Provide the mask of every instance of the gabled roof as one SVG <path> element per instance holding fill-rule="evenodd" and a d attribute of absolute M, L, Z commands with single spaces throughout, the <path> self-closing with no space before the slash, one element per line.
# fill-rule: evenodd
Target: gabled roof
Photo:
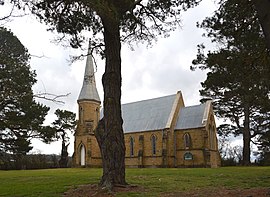
<path fill-rule="evenodd" d="M 176 110 L 173 107 L 175 102 L 177 101 L 177 94 L 166 96 L 163 97 L 146 100 L 131 103 L 123 104 L 122 109 L 123 127 L 124 133 L 140 132 L 147 131 L 154 131 L 159 130 L 166 129 L 172 110 Z M 208 116 L 210 108 L 211 102 L 212 101 L 208 101 L 204 104 L 199 105 L 184 107 L 180 108 L 179 116 L 176 123 L 174 130 L 179 130 L 196 128 L 200 128 L 205 126 Z M 103 109 L 101 112 L 101 117 L 103 117 Z"/>
<path fill-rule="evenodd" d="M 123 127 L 124 133 L 136 132 L 141 131 L 158 130 L 163 129 L 165 128 L 176 96 L 175 94 L 158 98 L 141 101 L 125 104 L 122 105 L 122 109 Z"/>
<path fill-rule="evenodd" d="M 202 104 L 200 105 L 191 106 L 187 107 L 184 107 L 180 109 L 180 112 L 175 129 L 176 130 L 186 129 L 195 128 L 199 128 L 204 126 L 204 119 L 206 107 L 206 104 Z"/>

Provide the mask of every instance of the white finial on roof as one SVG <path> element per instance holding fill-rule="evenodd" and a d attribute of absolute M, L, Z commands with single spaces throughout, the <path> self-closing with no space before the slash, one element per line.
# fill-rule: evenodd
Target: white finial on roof
<path fill-rule="evenodd" d="M 91 100 L 95 101 L 100 102 L 100 99 L 97 90 L 95 81 L 94 68 L 91 52 L 90 45 L 89 43 L 89 46 L 87 58 L 86 62 L 85 71 L 84 77 L 83 84 L 79 97 L 78 96 L 78 101 L 85 100 Z"/>

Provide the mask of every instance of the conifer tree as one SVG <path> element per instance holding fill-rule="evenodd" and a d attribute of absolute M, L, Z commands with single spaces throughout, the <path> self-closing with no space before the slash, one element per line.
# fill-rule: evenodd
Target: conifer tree
<path fill-rule="evenodd" d="M 270 55 L 270 1 L 268 0 L 252 0 L 253 3 L 258 14 L 258 18 L 262 27 L 263 32 L 265 37 L 265 41 Z"/>
<path fill-rule="evenodd" d="M 202 84 L 203 89 L 199 93 L 205 98 L 212 98 L 214 102 L 214 106 L 217 116 L 229 119 L 233 124 L 233 126 L 226 126 L 236 135 L 243 135 L 243 165 L 250 165 L 250 143 L 255 141 L 256 137 L 262 136 L 269 131 L 269 127 L 270 77 L 270 57 L 268 54 L 263 34 L 252 2 L 247 0 L 231 0 L 229 1 L 220 1 L 220 7 L 212 17 L 207 17 L 199 26 L 207 31 L 206 36 L 212 39 L 214 43 L 218 44 L 218 49 L 214 51 L 210 51 L 205 55 L 203 45 L 199 45 L 197 59 L 193 61 L 194 66 L 190 67 L 193 69 L 197 68 L 210 70 L 207 74 L 207 78 Z M 221 125 L 224 131 L 225 125 Z"/>
<path fill-rule="evenodd" d="M 55 112 L 57 119 L 52 123 L 55 130 L 55 136 L 53 136 L 57 139 L 61 139 L 62 141 L 61 157 L 59 163 L 60 167 L 67 167 L 68 161 L 68 153 L 67 149 L 69 145 L 69 137 L 68 135 L 73 133 L 75 131 L 76 123 L 76 119 L 75 121 L 76 115 L 76 114 L 70 111 L 57 109 Z M 69 131 L 70 133 L 67 132 Z"/>
<path fill-rule="evenodd" d="M 30 70 L 29 61 L 29 55 L 26 48 L 21 43 L 17 37 L 10 31 L 3 27 L 0 27 L 0 41 L 1 45 L 0 50 L 0 151 L 11 153 L 19 158 L 27 153 L 32 149 L 31 144 L 31 139 L 34 138 L 47 139 L 51 137 L 45 132 L 47 131 L 42 125 L 49 108 L 35 101 L 33 97 L 32 87 L 36 81 L 36 76 L 35 72 Z"/>

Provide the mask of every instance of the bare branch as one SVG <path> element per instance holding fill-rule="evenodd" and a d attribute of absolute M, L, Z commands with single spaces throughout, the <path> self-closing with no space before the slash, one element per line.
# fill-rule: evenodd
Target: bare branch
<path fill-rule="evenodd" d="M 49 93 L 38 93 L 33 95 L 35 98 L 43 99 L 45 100 L 54 102 L 60 104 L 65 104 L 65 102 L 61 100 L 58 99 L 69 96 L 72 93 L 68 93 L 63 95 L 57 95 Z"/>
<path fill-rule="evenodd" d="M 89 44 L 89 46 L 91 46 L 90 52 L 85 54 L 77 55 L 74 56 L 70 55 L 70 60 L 71 64 L 74 63 L 74 62 L 79 60 L 80 61 L 82 60 L 89 55 L 93 56 L 92 57 L 95 68 L 95 72 L 94 73 L 98 72 L 97 71 L 97 63 L 96 59 L 93 54 L 95 50 L 98 51 L 104 52 L 104 49 L 102 49 L 106 46 L 102 43 L 98 43 L 100 44 L 92 44 L 94 45 Z"/>
<path fill-rule="evenodd" d="M 4 16 L 5 17 L 0 18 L 0 20 L 6 20 L 11 17 L 14 10 L 14 7 L 16 6 L 12 6 L 12 8 L 8 15 Z"/>
<path fill-rule="evenodd" d="M 0 21 L 4 21 L 8 22 L 12 19 L 10 18 L 22 17 L 27 15 L 29 15 L 25 13 L 23 14 L 14 15 L 14 11 L 16 6 L 14 5 L 12 5 L 11 10 L 10 8 L 9 14 L 5 15 L 7 16 L 2 16 L 0 19 Z M 2 5 L 3 7 L 4 2 L 0 1 L 0 5 Z"/>
<path fill-rule="evenodd" d="M 39 55 L 35 55 L 31 54 L 30 56 L 32 57 L 39 58 L 50 58 L 44 55 L 45 54 Z"/>

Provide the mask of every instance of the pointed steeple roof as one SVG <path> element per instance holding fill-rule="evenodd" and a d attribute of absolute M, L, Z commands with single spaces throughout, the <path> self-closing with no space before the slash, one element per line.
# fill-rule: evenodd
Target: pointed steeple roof
<path fill-rule="evenodd" d="M 100 102 L 100 98 L 96 87 L 94 71 L 94 67 L 92 57 L 90 52 L 90 48 L 89 46 L 88 53 L 86 62 L 84 78 L 82 88 L 78 98 L 78 102 L 84 100 L 91 100 L 95 101 Z"/>

